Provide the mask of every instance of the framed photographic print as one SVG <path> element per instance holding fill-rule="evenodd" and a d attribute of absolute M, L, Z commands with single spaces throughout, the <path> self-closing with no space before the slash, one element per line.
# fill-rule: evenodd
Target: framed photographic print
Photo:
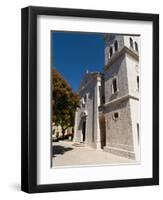
<path fill-rule="evenodd" d="M 22 190 L 29 193 L 59 191 L 123 187 L 153 185 L 159 185 L 159 16 L 155 14 L 133 13 L 105 11 L 72 9 L 40 7 L 31 6 L 22 9 L 22 109 L 22 144 L 21 164 Z"/>

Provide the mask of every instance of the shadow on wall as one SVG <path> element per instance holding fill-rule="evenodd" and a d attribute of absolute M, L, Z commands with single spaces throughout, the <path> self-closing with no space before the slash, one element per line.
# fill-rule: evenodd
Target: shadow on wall
<path fill-rule="evenodd" d="M 69 147 L 64 147 L 60 145 L 54 145 L 52 148 L 52 156 L 54 157 L 59 154 L 63 155 L 65 152 L 73 150 L 73 148 Z"/>

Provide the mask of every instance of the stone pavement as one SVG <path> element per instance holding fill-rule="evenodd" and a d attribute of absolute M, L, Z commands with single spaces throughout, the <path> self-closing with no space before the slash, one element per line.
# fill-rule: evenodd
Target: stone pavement
<path fill-rule="evenodd" d="M 119 164 L 134 163 L 135 161 L 122 157 L 106 152 L 105 152 L 102 150 L 97 150 L 87 146 L 81 147 L 73 146 L 74 143 L 73 142 L 65 141 L 61 141 L 59 142 L 53 142 L 53 150 L 52 167 L 58 166 L 87 165 L 107 164 Z"/>

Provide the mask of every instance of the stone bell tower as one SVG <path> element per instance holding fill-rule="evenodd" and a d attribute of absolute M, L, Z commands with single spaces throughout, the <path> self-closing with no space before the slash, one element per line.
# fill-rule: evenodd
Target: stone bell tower
<path fill-rule="evenodd" d="M 104 69 L 105 95 L 104 114 L 105 119 L 106 135 L 106 142 L 104 150 L 118 155 L 123 156 L 139 161 L 140 159 L 140 154 L 139 150 L 140 144 L 140 129 L 139 131 L 140 118 L 139 89 L 139 69 L 140 67 L 139 63 L 140 41 L 140 36 L 105 34 L 105 65 Z"/>

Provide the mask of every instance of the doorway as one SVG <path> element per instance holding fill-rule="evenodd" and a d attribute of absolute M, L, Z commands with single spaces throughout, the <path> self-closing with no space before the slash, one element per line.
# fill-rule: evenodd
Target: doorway
<path fill-rule="evenodd" d="M 106 131 L 105 118 L 103 115 L 100 119 L 100 132 L 101 136 L 100 134 L 101 138 L 101 147 L 103 150 L 104 146 L 106 146 Z"/>
<path fill-rule="evenodd" d="M 86 128 L 86 121 L 83 121 L 82 128 L 82 130 L 83 140 L 81 141 L 85 142 L 85 138 Z"/>

